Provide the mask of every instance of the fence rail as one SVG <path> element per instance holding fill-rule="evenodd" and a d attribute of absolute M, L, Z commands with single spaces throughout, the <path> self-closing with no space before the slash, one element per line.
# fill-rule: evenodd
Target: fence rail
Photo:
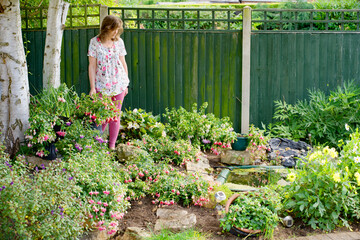
<path fill-rule="evenodd" d="M 204 8 L 153 8 L 109 7 L 107 12 L 111 15 L 117 15 L 123 20 L 125 29 L 135 29 L 158 30 L 163 29 L 173 31 L 181 30 L 182 31 L 200 30 L 227 31 L 237 31 L 242 29 L 242 10 L 236 9 L 226 9 Z"/>
<path fill-rule="evenodd" d="M 70 5 L 65 25 L 65 28 L 86 28 L 99 27 L 100 17 L 100 4 L 87 5 Z M 41 6 L 39 7 L 29 7 L 21 9 L 22 29 L 27 30 L 40 30 L 46 28 L 48 7 L 46 6 Z"/>
<path fill-rule="evenodd" d="M 337 31 L 335 32 L 359 31 L 360 21 L 360 9 L 343 9 L 339 10 L 329 9 L 325 10 L 321 9 L 252 9 L 252 27 L 253 31 Z"/>

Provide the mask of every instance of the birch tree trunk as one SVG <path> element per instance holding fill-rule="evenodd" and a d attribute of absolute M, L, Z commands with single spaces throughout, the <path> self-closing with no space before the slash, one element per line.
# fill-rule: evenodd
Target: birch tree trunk
<path fill-rule="evenodd" d="M 28 73 L 21 30 L 21 20 L 19 0 L 0 0 L 0 129 L 1 133 L 0 137 L 0 141 L 3 141 L 6 147 L 6 151 L 12 155 L 19 150 L 20 142 L 24 140 L 24 131 L 28 128 L 29 108 L 29 92 Z"/>
<path fill-rule="evenodd" d="M 60 77 L 61 47 L 63 34 L 63 30 L 65 25 L 66 18 L 69 7 L 69 3 L 65 2 L 62 0 L 50 0 L 49 5 L 47 21 L 47 26 L 45 46 L 44 56 L 43 75 L 43 88 L 53 87 L 57 88 L 61 85 Z"/>

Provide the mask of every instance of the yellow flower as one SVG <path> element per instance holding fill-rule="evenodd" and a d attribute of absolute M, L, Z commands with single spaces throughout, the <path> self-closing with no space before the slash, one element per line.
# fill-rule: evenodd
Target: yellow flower
<path fill-rule="evenodd" d="M 323 150 L 324 155 L 329 155 L 329 152 L 330 150 L 328 146 L 326 146 Z"/>
<path fill-rule="evenodd" d="M 291 182 L 294 182 L 296 178 L 296 175 L 293 173 L 289 173 L 287 176 L 287 180 Z"/>
<path fill-rule="evenodd" d="M 347 172 L 349 172 L 349 169 L 347 165 L 345 168 L 346 173 Z"/>
<path fill-rule="evenodd" d="M 340 182 L 341 181 L 340 177 L 340 173 L 338 172 L 333 174 L 333 178 L 335 182 Z"/>
<path fill-rule="evenodd" d="M 330 156 L 333 158 L 337 158 L 338 156 L 338 154 L 336 150 L 334 149 L 336 148 L 331 148 L 330 151 Z"/>
<path fill-rule="evenodd" d="M 313 161 L 313 160 L 318 158 L 322 156 L 322 152 L 320 151 L 316 151 L 309 156 L 309 161 Z"/>

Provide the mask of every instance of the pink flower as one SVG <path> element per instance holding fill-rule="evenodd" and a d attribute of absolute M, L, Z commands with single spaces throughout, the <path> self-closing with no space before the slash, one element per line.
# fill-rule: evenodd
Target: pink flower
<path fill-rule="evenodd" d="M 27 145 L 28 147 L 32 147 L 32 144 L 28 143 Z"/>
<path fill-rule="evenodd" d="M 89 199 L 89 203 L 92 204 L 95 202 L 95 201 L 91 199 L 90 201 Z"/>
<path fill-rule="evenodd" d="M 101 208 L 101 211 L 105 213 L 106 212 L 106 208 Z"/>
<path fill-rule="evenodd" d="M 103 206 L 107 207 L 109 205 L 107 203 L 103 203 Z"/>
<path fill-rule="evenodd" d="M 100 216 L 103 216 L 104 214 L 105 213 L 100 213 Z"/>
<path fill-rule="evenodd" d="M 67 133 L 63 131 L 59 131 L 57 132 L 56 132 L 59 136 L 64 137 L 66 134 Z"/>
<path fill-rule="evenodd" d="M 111 193 L 108 191 L 103 191 L 103 193 L 107 195 Z"/>
<path fill-rule="evenodd" d="M 113 227 L 115 227 L 119 224 L 116 222 L 111 222 L 109 225 Z"/>
<path fill-rule="evenodd" d="M 102 202 L 100 201 L 97 202 L 98 205 L 102 205 Z"/>
<path fill-rule="evenodd" d="M 60 102 L 66 102 L 66 101 L 63 97 L 59 97 L 58 100 Z"/>
<path fill-rule="evenodd" d="M 178 195 L 180 195 L 180 192 L 178 191 L 175 193 Z"/>
<path fill-rule="evenodd" d="M 48 134 L 47 136 L 46 134 L 43 138 L 44 141 L 47 141 L 49 138 Z"/>
<path fill-rule="evenodd" d="M 170 190 L 174 193 L 175 193 L 175 189 Z"/>
<path fill-rule="evenodd" d="M 96 191 L 94 192 L 93 193 L 93 194 L 98 195 L 100 193 Z"/>
<path fill-rule="evenodd" d="M 142 177 L 145 175 L 141 172 L 137 174 L 141 177 Z"/>
<path fill-rule="evenodd" d="M 44 156 L 44 151 L 40 150 L 42 151 L 38 151 L 36 154 L 37 156 L 42 157 Z"/>
<path fill-rule="evenodd" d="M 91 195 L 95 194 L 91 191 L 91 192 L 88 193 Z"/>
<path fill-rule="evenodd" d="M 93 218 L 93 215 L 89 214 L 88 218 L 89 216 L 89 218 Z"/>
<path fill-rule="evenodd" d="M 106 227 L 99 227 L 98 230 L 101 231 L 106 230 Z"/>
<path fill-rule="evenodd" d="M 109 84 L 108 82 L 106 85 L 107 88 L 110 88 L 111 86 L 110 82 Z"/>
<path fill-rule="evenodd" d="M 155 154 L 158 150 L 156 149 L 154 149 Z"/>
<path fill-rule="evenodd" d="M 106 222 L 102 221 L 99 221 L 97 224 L 97 226 L 100 226 L 104 224 Z"/>

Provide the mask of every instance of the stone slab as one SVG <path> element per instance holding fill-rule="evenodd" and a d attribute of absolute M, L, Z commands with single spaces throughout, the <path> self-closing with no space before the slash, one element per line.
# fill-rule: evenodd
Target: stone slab
<path fill-rule="evenodd" d="M 186 162 L 186 170 L 189 172 L 197 172 L 201 174 L 207 174 L 209 173 L 213 170 L 209 164 L 209 160 L 205 157 L 201 156 L 197 158 L 199 158 L 199 161 L 193 162 Z"/>
<path fill-rule="evenodd" d="M 171 209 L 159 208 L 157 211 L 157 216 L 160 218 L 156 221 L 154 229 L 155 232 L 162 230 L 160 229 L 168 229 L 172 231 L 181 231 L 195 227 L 196 221 L 196 215 L 191 213 L 191 214 L 184 210 L 177 210 Z"/>
<path fill-rule="evenodd" d="M 151 234 L 144 229 L 136 227 L 128 227 L 125 232 L 123 236 L 120 236 L 115 239 L 118 240 L 140 240 L 145 239 L 151 237 Z"/>
<path fill-rule="evenodd" d="M 224 185 L 228 187 L 230 190 L 235 191 L 257 191 L 258 189 L 247 185 L 243 185 L 230 183 L 225 183 Z"/>
<path fill-rule="evenodd" d="M 253 165 L 253 162 L 250 157 L 250 153 L 247 151 L 238 151 L 227 149 L 229 150 L 225 150 L 223 154 L 221 156 L 221 162 L 226 164 L 233 165 Z"/>

